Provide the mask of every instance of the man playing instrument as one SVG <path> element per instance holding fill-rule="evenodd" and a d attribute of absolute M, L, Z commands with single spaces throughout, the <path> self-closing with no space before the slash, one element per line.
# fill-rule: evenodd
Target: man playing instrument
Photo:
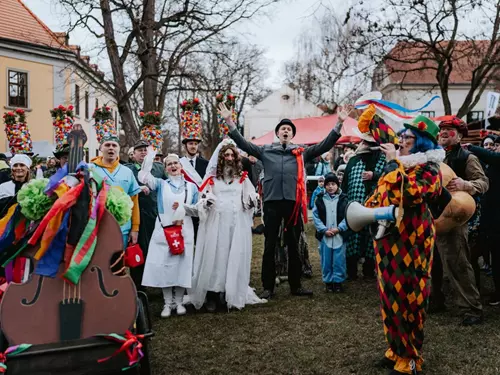
<path fill-rule="evenodd" d="M 457 304 L 463 311 L 462 325 L 473 325 L 483 322 L 483 309 L 481 303 L 479 291 L 475 283 L 474 272 L 470 260 L 470 250 L 468 242 L 468 225 L 466 223 L 453 229 L 447 233 L 438 235 L 436 241 L 435 257 L 432 275 L 433 286 L 432 295 L 432 310 L 436 311 L 445 310 L 444 295 L 442 289 L 443 271 L 448 275 L 451 284 L 457 295 Z M 461 147 L 460 142 L 463 137 L 467 135 L 467 126 L 461 119 L 454 117 L 440 123 L 439 143 L 446 151 L 445 163 L 453 169 L 457 176 L 445 187 L 452 193 L 456 191 L 465 191 L 474 197 L 485 193 L 488 189 L 489 183 L 478 158 Z"/>

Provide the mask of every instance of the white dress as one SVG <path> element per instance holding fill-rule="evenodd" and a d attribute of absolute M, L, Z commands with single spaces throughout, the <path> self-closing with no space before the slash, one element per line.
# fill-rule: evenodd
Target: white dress
<path fill-rule="evenodd" d="M 155 178 L 151 175 L 150 170 L 140 170 L 139 177 L 140 182 L 147 184 L 149 188 L 157 192 L 158 210 L 161 221 L 157 218 L 155 224 L 155 228 L 150 242 L 144 270 L 142 282 L 142 286 L 163 288 L 176 286 L 187 288 L 191 287 L 194 239 L 194 229 L 191 217 L 185 215 L 183 208 L 183 203 L 194 204 L 197 200 L 197 189 L 195 185 L 186 181 L 180 176 L 164 180 Z M 173 220 L 183 219 L 182 235 L 184 239 L 185 251 L 179 255 L 172 255 L 165 237 L 162 226 L 172 225 Z M 175 211 L 171 208 L 176 201 L 181 206 Z M 183 217 L 178 217 L 181 209 Z"/>
<path fill-rule="evenodd" d="M 242 184 L 238 179 L 229 184 L 221 180 L 213 178 L 214 183 L 206 199 L 202 199 L 195 207 L 186 207 L 187 211 L 198 215 L 200 218 L 193 272 L 192 288 L 188 291 L 189 300 L 197 309 L 201 308 L 205 300 L 207 291 L 218 292 L 225 292 L 225 296 L 228 307 L 243 308 L 246 304 L 267 302 L 258 298 L 249 286 L 252 251 L 252 235 L 251 231 L 254 206 L 258 197 L 253 186 L 249 180 L 245 179 Z M 210 199 L 215 200 L 212 205 L 207 204 Z"/>

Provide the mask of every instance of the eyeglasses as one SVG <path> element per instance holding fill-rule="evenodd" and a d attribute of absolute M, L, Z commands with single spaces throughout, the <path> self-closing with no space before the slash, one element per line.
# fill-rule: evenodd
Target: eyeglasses
<path fill-rule="evenodd" d="M 410 139 L 416 139 L 416 137 L 414 136 L 406 135 L 402 135 L 398 138 L 402 141 L 406 141 Z"/>

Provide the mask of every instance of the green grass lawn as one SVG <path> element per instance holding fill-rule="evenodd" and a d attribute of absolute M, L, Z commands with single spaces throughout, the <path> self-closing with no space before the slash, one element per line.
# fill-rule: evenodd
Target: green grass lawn
<path fill-rule="evenodd" d="M 212 314 L 201 312 L 191 312 L 182 317 L 173 316 L 167 320 L 158 318 L 164 304 L 158 291 L 153 291 L 152 311 L 155 334 L 152 344 L 153 375 L 174 374 L 324 374 L 347 375 L 351 374 L 370 375 L 386 374 L 387 371 L 374 368 L 374 362 L 381 358 L 386 348 L 378 304 L 378 295 L 375 283 L 369 283 L 362 280 L 346 284 L 346 292 L 340 295 L 326 294 L 322 285 L 316 241 L 309 231 L 310 254 L 314 275 L 313 279 L 305 281 L 304 285 L 314 290 L 314 298 L 290 297 L 288 284 L 281 284 L 276 290 L 277 296 L 267 304 L 247 307 L 242 311 Z M 485 307 L 485 324 L 469 328 L 459 327 L 460 317 L 454 309 L 444 314 L 430 316 L 425 324 L 424 362 L 424 373 L 439 375 L 487 375 L 500 374 L 500 308 Z M 260 270 L 264 236 L 253 236 L 252 285 L 260 291 Z"/>

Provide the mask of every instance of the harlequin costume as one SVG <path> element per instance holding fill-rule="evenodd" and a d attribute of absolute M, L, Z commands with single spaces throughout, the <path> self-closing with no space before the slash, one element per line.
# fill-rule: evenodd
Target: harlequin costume
<path fill-rule="evenodd" d="M 94 173 L 98 174 L 101 178 L 105 179 L 105 183 L 111 186 L 117 186 L 131 197 L 133 202 L 132 217 L 129 221 L 120 227 L 122 234 L 125 248 L 127 245 L 130 232 L 139 232 L 140 218 L 140 213 L 138 199 L 138 194 L 142 191 L 132 171 L 120 163 L 119 157 L 110 165 L 104 164 L 102 156 L 99 156 L 91 160 L 91 164 L 89 164 L 89 169 Z M 106 142 L 115 142 L 119 145 L 119 140 L 117 136 L 115 125 L 113 121 L 111 112 L 107 111 L 107 108 L 103 108 L 95 111 L 99 113 L 93 115 L 96 121 L 94 126 L 99 144 L 101 145 Z"/>
<path fill-rule="evenodd" d="M 384 120 L 376 114 L 376 108 L 372 105 L 359 117 L 358 125 L 359 135 L 363 142 L 349 161 L 344 172 L 341 189 L 347 196 L 349 202 L 355 201 L 363 204 L 374 189 L 379 178 L 383 172 L 385 164 L 385 156 L 380 150 L 371 150 L 367 145 L 377 146 L 377 143 L 373 136 L 379 127 L 386 126 Z M 354 234 L 347 239 L 346 250 L 347 273 L 350 280 L 355 280 L 358 276 L 358 260 L 364 256 L 365 260 L 363 264 L 363 273 L 365 277 L 373 278 L 375 266 L 374 261 L 374 252 L 369 232 L 367 226 L 359 232 Z M 362 176 L 364 171 L 369 171 L 373 172 L 373 176 L 371 180 L 363 181 Z"/>
<path fill-rule="evenodd" d="M 436 233 L 434 222 L 429 205 L 440 196 L 442 188 L 439 163 L 444 159 L 445 154 L 443 150 L 434 145 L 435 149 L 399 157 L 387 163 L 384 173 L 378 182 L 376 189 L 365 205 L 370 208 L 385 207 L 392 205 L 399 207 L 400 213 L 394 228 L 385 237 L 374 241 L 381 308 L 385 336 L 389 347 L 385 354 L 385 360 L 395 366 L 392 374 L 415 374 L 420 372 L 423 360 L 421 351 L 424 338 L 423 327 L 430 294 L 430 277 Z M 404 124 L 405 128 L 435 142 L 439 130 L 436 124 L 424 116 L 419 116 L 410 124 Z"/>

